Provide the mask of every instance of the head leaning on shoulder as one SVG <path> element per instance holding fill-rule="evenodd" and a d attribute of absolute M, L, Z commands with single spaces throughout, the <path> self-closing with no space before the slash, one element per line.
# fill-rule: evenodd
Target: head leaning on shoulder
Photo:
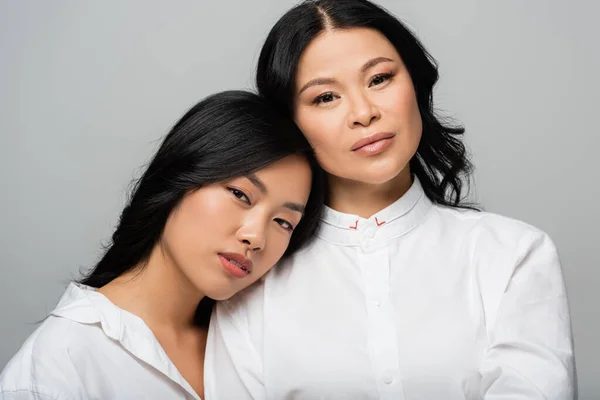
<path fill-rule="evenodd" d="M 215 300 L 226 299 L 255 281 L 268 271 L 281 257 L 289 255 L 300 248 L 315 232 L 324 200 L 323 177 L 309 144 L 292 121 L 276 112 L 263 100 L 256 95 L 241 91 L 229 91 L 207 97 L 192 108 L 180 119 L 164 139 L 146 170 L 136 184 L 105 254 L 81 283 L 99 288 L 126 274 L 136 274 L 148 268 L 169 268 L 182 277 L 181 290 L 190 289 Z"/>

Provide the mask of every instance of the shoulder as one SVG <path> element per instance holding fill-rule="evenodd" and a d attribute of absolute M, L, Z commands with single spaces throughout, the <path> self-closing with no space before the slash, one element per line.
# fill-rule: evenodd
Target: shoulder
<path fill-rule="evenodd" d="M 248 317 L 256 320 L 262 318 L 265 302 L 271 302 L 280 295 L 279 291 L 286 291 L 294 285 L 298 278 L 298 274 L 309 265 L 315 264 L 315 260 L 325 251 L 337 247 L 317 237 L 306 245 L 289 257 L 279 261 L 270 271 L 253 284 L 226 300 L 217 302 L 217 318 L 226 318 L 235 320 L 245 324 Z"/>
<path fill-rule="evenodd" d="M 558 251 L 553 241 L 547 233 L 540 229 L 525 222 L 497 214 L 485 212 L 480 212 L 470 230 L 463 240 L 465 250 L 471 266 L 475 271 L 480 288 L 484 297 L 493 297 L 498 301 L 504 293 L 513 289 L 524 290 L 541 297 L 548 296 L 550 292 L 563 295 L 565 291 L 564 279 Z"/>
<path fill-rule="evenodd" d="M 540 229 L 534 226 L 519 220 L 492 213 L 482 212 L 479 221 L 473 228 L 470 235 L 474 256 L 479 257 L 483 257 L 487 254 L 495 257 L 504 255 L 504 257 L 512 256 L 516 264 L 523 259 L 525 255 L 534 250 L 538 250 L 550 253 L 556 253 L 556 248 L 553 241 L 547 233 Z"/>
<path fill-rule="evenodd" d="M 239 292 L 227 300 L 217 302 L 212 318 L 216 318 L 220 322 L 222 326 L 230 326 L 242 330 L 247 330 L 249 322 L 253 321 L 257 322 L 261 315 L 255 315 L 251 317 L 250 314 L 260 312 L 264 297 L 265 283 L 267 276 L 271 271 L 247 288 Z"/>
<path fill-rule="evenodd" d="M 483 250 L 497 250 L 516 249 L 520 247 L 526 247 L 542 241 L 546 241 L 553 246 L 551 239 L 545 232 L 538 228 L 525 222 L 512 218 L 489 212 L 457 209 L 446 207 L 436 206 L 438 218 L 450 227 L 465 234 L 465 238 L 474 245 Z"/>
<path fill-rule="evenodd" d="M 284 260 L 280 260 L 270 271 L 253 284 L 226 300 L 217 302 L 215 309 L 211 317 L 211 326 L 217 327 L 224 332 L 244 332 L 251 337 L 261 337 L 263 331 L 266 305 L 275 301 L 282 293 L 286 293 L 297 281 L 297 275 L 293 271 L 300 271 L 298 263 L 304 266 L 310 263 L 311 252 L 320 241 L 314 239 L 311 243 Z"/>
<path fill-rule="evenodd" d="M 566 289 L 559 254 L 553 241 L 547 233 L 536 227 L 519 220 L 488 212 L 443 210 L 447 219 L 453 221 L 449 225 L 468 227 L 464 230 L 456 229 L 463 235 L 458 237 L 447 234 L 451 241 L 459 240 L 466 264 L 472 272 L 486 311 L 487 322 L 492 326 L 502 302 L 512 302 L 522 308 L 526 302 L 533 303 L 538 302 L 542 299 L 557 298 L 561 299 L 566 297 Z"/>
<path fill-rule="evenodd" d="M 435 228 L 441 227 L 439 235 L 445 237 L 444 241 L 450 240 L 461 249 L 461 254 L 465 254 L 470 266 L 475 268 L 480 278 L 488 278 L 497 282 L 505 282 L 510 279 L 518 268 L 524 266 L 528 269 L 545 270 L 551 273 L 560 274 L 560 263 L 557 249 L 553 241 L 547 233 L 540 229 L 523 221 L 493 213 L 468 210 L 458 210 L 450 208 L 436 206 L 437 214 L 436 218 L 441 222 Z"/>
<path fill-rule="evenodd" d="M 78 392 L 74 390 L 80 382 L 79 378 L 70 358 L 69 354 L 72 349 L 77 347 L 78 341 L 74 340 L 82 328 L 81 325 L 66 319 L 49 316 L 41 325 L 25 342 L 19 350 L 8 363 L 0 376 L 0 398 L 18 398 L 23 395 L 27 398 L 54 399 L 73 398 L 72 394 Z"/>

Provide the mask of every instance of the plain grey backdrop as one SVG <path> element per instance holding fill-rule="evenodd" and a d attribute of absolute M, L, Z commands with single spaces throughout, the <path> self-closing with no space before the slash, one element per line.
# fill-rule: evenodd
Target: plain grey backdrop
<path fill-rule="evenodd" d="M 233 88 L 250 88 L 259 48 L 272 24 L 295 0 L 82 1 L 0 0 L 0 370 L 55 304 L 70 279 L 78 277 L 79 268 L 92 266 L 116 223 L 130 184 L 171 126 L 194 102 L 215 91 Z M 488 210 L 521 219 L 548 231 L 559 248 L 569 293 L 579 377 L 580 399 L 600 399 L 599 360 L 600 316 L 599 195 L 600 171 L 596 160 L 600 139 L 597 117 L 600 104 L 599 3 L 590 1 L 497 0 L 489 2 L 470 0 L 384 0 L 378 2 L 409 24 L 440 63 L 441 80 L 435 94 L 438 108 L 464 123 L 476 168 L 474 196 Z"/>

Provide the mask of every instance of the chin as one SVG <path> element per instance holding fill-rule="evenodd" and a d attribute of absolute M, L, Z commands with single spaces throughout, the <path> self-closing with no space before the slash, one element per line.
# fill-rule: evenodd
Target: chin
<path fill-rule="evenodd" d="M 369 169 L 365 171 L 361 171 L 360 177 L 356 180 L 367 184 L 374 185 L 382 185 L 390 182 L 396 179 L 401 175 L 405 168 L 403 167 L 389 167 L 388 168 L 382 167 Z"/>
<path fill-rule="evenodd" d="M 207 293 L 206 296 L 216 301 L 222 301 L 227 300 L 234 296 L 237 292 L 238 291 L 230 290 L 228 291 L 222 291 L 214 293 Z"/>

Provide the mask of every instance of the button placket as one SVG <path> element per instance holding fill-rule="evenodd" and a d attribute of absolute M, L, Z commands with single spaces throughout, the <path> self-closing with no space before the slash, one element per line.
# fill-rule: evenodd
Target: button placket
<path fill-rule="evenodd" d="M 364 234 L 367 238 L 371 238 L 372 239 L 375 235 L 375 229 L 372 227 L 370 227 L 365 230 Z"/>
<path fill-rule="evenodd" d="M 386 384 L 388 385 L 394 382 L 394 378 L 393 374 L 389 371 L 387 371 L 383 374 L 382 379 L 382 381 Z"/>
<path fill-rule="evenodd" d="M 376 246 L 375 237 L 377 232 L 377 228 L 374 223 L 374 222 L 370 220 L 366 220 L 359 225 L 359 229 L 360 239 L 361 248 L 366 252 L 372 252 L 374 247 Z"/>
<path fill-rule="evenodd" d="M 377 385 L 382 399 L 404 399 L 403 389 L 399 376 L 399 359 L 396 329 L 393 306 L 390 300 L 389 274 L 390 272 L 388 248 L 380 243 L 380 246 L 361 252 L 359 257 L 365 283 L 365 298 L 367 305 L 368 331 L 368 345 L 372 358 Z"/>

